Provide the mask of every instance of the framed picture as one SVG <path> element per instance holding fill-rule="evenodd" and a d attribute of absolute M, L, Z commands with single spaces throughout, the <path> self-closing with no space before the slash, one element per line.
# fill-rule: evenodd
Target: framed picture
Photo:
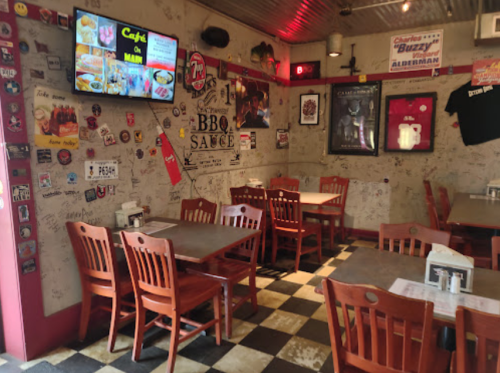
<path fill-rule="evenodd" d="M 300 116 L 299 125 L 319 125 L 319 100 L 320 94 L 301 94 L 300 97 Z"/>
<path fill-rule="evenodd" d="M 424 93 L 404 95 L 386 96 L 386 103 L 385 152 L 433 152 L 434 138 L 435 117 L 437 93 L 432 91 L 431 93 Z"/>
<path fill-rule="evenodd" d="M 380 106 L 381 84 L 380 80 L 375 82 L 359 83 L 333 84 L 331 90 L 331 111 L 329 131 L 329 154 L 359 155 L 378 156 L 378 150 L 379 122 Z"/>

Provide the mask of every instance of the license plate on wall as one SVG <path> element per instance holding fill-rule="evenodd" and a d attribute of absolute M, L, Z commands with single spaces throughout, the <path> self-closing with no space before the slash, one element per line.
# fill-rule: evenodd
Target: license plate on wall
<path fill-rule="evenodd" d="M 85 180 L 101 180 L 118 179 L 118 161 L 85 161 Z"/>

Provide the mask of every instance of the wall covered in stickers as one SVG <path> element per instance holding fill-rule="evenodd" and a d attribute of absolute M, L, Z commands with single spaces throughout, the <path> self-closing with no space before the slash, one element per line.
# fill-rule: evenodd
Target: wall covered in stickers
<path fill-rule="evenodd" d="M 120 209 L 123 202 L 134 200 L 141 206 L 150 206 L 149 216 L 179 217 L 181 199 L 200 197 L 219 203 L 229 203 L 229 187 L 242 185 L 251 177 L 267 181 L 271 177 L 288 172 L 288 149 L 276 149 L 276 130 L 288 128 L 288 89 L 271 81 L 269 85 L 269 104 L 270 128 L 253 128 L 255 147 L 248 151 L 240 152 L 239 132 L 236 127 L 236 75 L 229 73 L 228 80 L 218 80 L 216 68 L 207 68 L 207 89 L 202 95 L 186 92 L 181 82 L 177 83 L 174 105 L 72 95 L 66 72 L 72 65 L 72 33 L 41 22 L 18 17 L 19 36 L 23 43 L 22 66 L 28 132 L 31 148 L 32 174 L 38 226 L 39 250 L 45 315 L 50 315 L 80 301 L 80 281 L 71 246 L 64 225 L 66 221 L 84 221 L 93 225 L 115 226 L 115 211 Z M 148 1 L 148 5 L 132 0 L 76 0 L 61 2 L 40 0 L 32 2 L 42 7 L 61 6 L 54 11 L 71 14 L 75 6 L 180 38 L 180 48 L 191 50 L 194 43 L 200 53 L 254 69 L 262 69 L 250 61 L 250 50 L 263 40 L 273 45 L 276 59 L 283 62 L 277 76 L 288 77 L 289 47 L 259 33 L 189 2 L 180 0 L 162 0 Z M 74 142 L 65 147 L 70 153 L 47 147 L 43 134 L 44 110 L 50 112 L 53 104 L 60 106 L 61 102 L 52 102 L 55 96 L 72 108 L 80 127 Z M 173 187 L 162 160 L 157 130 L 158 124 L 165 131 L 179 159 L 179 164 L 184 164 L 187 171 L 182 171 L 182 181 Z M 209 48 L 200 38 L 201 31 L 210 25 L 216 25 L 228 31 L 232 40 L 226 49 Z M 96 180 L 90 174 L 91 161 L 106 161 L 112 175 L 108 179 Z M 185 62 L 179 58 L 177 71 L 182 72 Z"/>
<path fill-rule="evenodd" d="M 327 140 L 330 115 L 330 85 L 295 87 L 290 89 L 290 120 L 292 124 L 290 150 L 290 174 L 303 178 L 302 190 L 318 191 L 318 177 L 326 175 L 338 175 L 351 178 L 346 208 L 346 226 L 355 228 L 378 231 L 380 223 L 397 223 L 413 221 L 429 224 L 424 195 L 423 179 L 429 179 L 435 189 L 434 194 L 437 199 L 437 186 L 447 186 L 451 198 L 455 192 L 484 193 L 488 182 L 500 177 L 498 140 L 479 145 L 466 147 L 462 141 L 459 128 L 453 125 L 457 120 L 456 116 L 450 117 L 444 110 L 451 92 L 470 80 L 471 74 L 443 75 L 437 77 L 390 80 L 382 82 L 382 94 L 378 157 L 343 155 L 328 155 Z M 437 92 L 437 99 L 434 153 L 384 153 L 385 125 L 385 96 L 417 93 Z M 343 56 L 336 58 L 326 57 L 325 43 L 313 43 L 291 47 L 291 62 L 302 62 L 307 55 L 309 60 L 321 60 L 321 77 L 348 76 L 348 70 L 341 69 L 340 65 L 346 65 L 350 57 L 350 47 L 354 42 L 357 65 L 362 74 L 387 73 L 389 66 L 389 50 L 391 35 L 408 33 L 404 31 L 399 33 L 384 33 L 344 39 Z M 469 65 L 475 60 L 499 56 L 498 47 L 473 47 L 473 21 L 432 27 L 436 30 L 444 29 L 443 63 L 442 68 L 447 72 L 449 65 Z M 319 126 L 299 126 L 299 97 L 310 90 L 321 95 L 320 108 L 326 108 L 320 118 Z M 317 162 L 319 159 L 323 165 L 294 164 L 295 160 Z"/>

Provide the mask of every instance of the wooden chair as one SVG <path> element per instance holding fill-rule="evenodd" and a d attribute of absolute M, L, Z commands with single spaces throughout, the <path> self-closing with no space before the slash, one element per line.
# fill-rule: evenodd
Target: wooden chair
<path fill-rule="evenodd" d="M 496 236 L 492 238 L 492 269 L 497 271 L 499 270 L 498 261 L 498 257 L 500 254 L 500 237 Z"/>
<path fill-rule="evenodd" d="M 82 222 L 67 222 L 66 227 L 70 238 L 77 263 L 81 281 L 82 293 L 82 305 L 79 330 L 79 340 L 83 341 L 86 335 L 91 314 L 98 309 L 103 309 L 111 312 L 111 322 L 107 350 L 113 352 L 119 326 L 135 316 L 135 312 L 127 312 L 122 310 L 122 306 L 135 308 L 135 304 L 122 300 L 124 296 L 133 292 L 131 280 L 126 267 L 119 269 L 115 249 L 109 228 L 92 226 Z M 92 309 L 92 294 L 112 299 L 112 307 L 99 306 Z"/>
<path fill-rule="evenodd" d="M 444 245 L 448 247 L 450 244 L 451 233 L 437 230 L 426 227 L 417 223 L 404 223 L 402 224 L 381 224 L 379 234 L 379 250 L 384 250 L 386 239 L 389 243 L 389 251 L 394 253 L 395 247 L 399 240 L 398 250 L 400 254 L 406 254 L 405 250 L 407 247 L 407 243 L 409 243 L 409 256 L 415 256 L 417 255 L 424 259 L 430 250 L 432 243 L 436 243 Z"/>
<path fill-rule="evenodd" d="M 423 180 L 424 187 L 426 192 L 426 196 L 427 196 L 433 200 L 435 201 L 435 200 L 430 182 L 429 180 Z M 439 224 L 443 229 L 443 225 L 446 221 L 447 220 L 443 219 L 443 216 L 438 214 L 438 218 Z"/>
<path fill-rule="evenodd" d="M 199 198 L 195 199 L 187 200 L 182 200 L 181 207 L 181 220 L 202 223 L 214 224 L 216 215 L 217 205 L 216 203 L 213 203 L 203 198 Z"/>
<path fill-rule="evenodd" d="M 500 373 L 500 316 L 487 313 L 463 307 L 458 305 L 456 313 L 456 346 L 457 348 L 452 357 L 451 372 L 456 373 Z M 467 347 L 468 343 L 467 334 L 474 336 L 475 344 L 475 351 L 470 353 Z"/>
<path fill-rule="evenodd" d="M 266 193 L 264 188 L 254 188 L 246 186 L 230 188 L 231 197 L 232 205 L 247 204 L 251 206 L 259 209 L 263 211 L 260 227 L 262 234 L 261 239 L 262 237 L 261 259 L 262 263 L 264 261 L 266 241 L 266 234 L 267 230 L 271 227 L 271 221 L 267 217 L 267 200 Z"/>
<path fill-rule="evenodd" d="M 335 222 L 338 218 L 342 241 L 343 239 L 344 242 L 345 238 L 344 213 L 349 183 L 349 179 L 336 176 L 330 177 L 320 177 L 320 193 L 340 194 L 341 197 L 325 203 L 323 205 L 319 206 L 317 210 L 305 211 L 304 214 L 304 218 L 311 218 L 318 219 L 321 223 L 326 220 L 329 221 L 330 235 L 330 248 L 334 249 Z"/>
<path fill-rule="evenodd" d="M 219 282 L 201 277 L 177 273 L 173 245 L 170 240 L 154 238 L 141 233 L 133 233 L 122 231 L 120 234 L 130 271 L 135 295 L 137 313 L 132 358 L 135 362 L 139 360 L 141 352 L 144 332 L 153 326 L 157 326 L 171 331 L 170 343 L 167 367 L 167 372 L 172 373 L 174 369 L 178 344 L 215 325 L 216 331 L 216 343 L 220 346 L 221 338 L 221 328 L 220 324 L 221 310 L 221 287 Z M 181 316 L 192 309 L 213 298 L 214 312 L 214 319 L 204 324 L 193 321 Z M 146 310 L 154 312 L 159 315 L 146 324 Z M 180 322 L 196 327 L 190 331 L 180 330 Z M 165 316 L 171 318 L 171 325 L 162 321 Z"/>
<path fill-rule="evenodd" d="M 298 179 L 291 178 L 287 177 L 280 177 L 276 178 L 271 178 L 270 181 L 270 189 L 274 190 L 278 189 L 282 189 L 290 191 L 298 191 L 299 189 L 300 180 Z"/>
<path fill-rule="evenodd" d="M 266 190 L 269 203 L 271 215 L 273 236 L 272 259 L 272 264 L 275 264 L 278 247 L 278 239 L 280 236 L 292 239 L 290 243 L 287 242 L 282 248 L 296 252 L 295 273 L 298 269 L 301 255 L 307 254 L 316 251 L 318 256 L 319 263 L 321 263 L 321 224 L 302 221 L 302 217 L 300 199 L 300 193 L 279 189 L 277 190 Z M 311 235 L 316 235 L 316 246 L 306 248 L 302 246 L 302 239 Z"/>
<path fill-rule="evenodd" d="M 379 372 L 389 373 L 402 372 L 414 372 L 421 373 L 428 372 L 439 373 L 447 371 L 449 362 L 449 352 L 437 348 L 432 345 L 433 303 L 400 296 L 372 286 L 347 284 L 327 278 L 322 281 L 325 298 L 333 357 L 334 372 L 338 373 Z M 342 317 L 345 328 L 345 343 L 341 342 L 344 328 L 340 328 L 339 317 Z M 349 312 L 354 308 L 354 320 L 350 321 Z M 336 302 L 340 304 L 338 310 Z M 417 331 L 419 336 L 415 338 Z M 364 314 L 368 315 L 366 320 Z"/>
<path fill-rule="evenodd" d="M 258 311 L 256 283 L 256 269 L 260 237 L 260 233 L 253 236 L 228 252 L 223 257 L 215 259 L 201 265 L 188 265 L 187 272 L 208 277 L 220 282 L 224 289 L 226 334 L 229 339 L 232 335 L 232 315 L 234 311 L 244 304 L 247 300 L 251 300 L 254 311 Z M 239 205 L 223 205 L 221 211 L 221 224 L 231 226 L 243 228 L 258 229 L 260 228 L 263 211 L 246 204 Z M 249 293 L 241 298 L 233 295 L 233 286 L 247 277 L 249 277 Z M 237 299 L 237 303 L 233 303 L 233 299 Z M 237 258 L 246 259 L 241 260 Z"/>

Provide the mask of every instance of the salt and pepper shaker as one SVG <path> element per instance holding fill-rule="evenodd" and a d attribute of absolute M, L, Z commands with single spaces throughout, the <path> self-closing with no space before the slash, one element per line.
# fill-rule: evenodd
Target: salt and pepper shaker
<path fill-rule="evenodd" d="M 135 228 L 139 228 L 140 226 L 140 220 L 137 218 L 135 218 L 134 221 L 134 226 Z"/>
<path fill-rule="evenodd" d="M 446 291 L 447 291 L 448 284 L 448 280 L 449 276 L 448 272 L 449 271 L 443 270 L 439 273 L 438 286 L 439 290 Z"/>
<path fill-rule="evenodd" d="M 492 198 L 496 198 L 497 196 L 497 192 L 494 188 L 491 192 L 491 196 Z"/>
<path fill-rule="evenodd" d="M 454 272 L 452 277 L 451 280 L 450 288 L 450 292 L 454 294 L 459 294 L 460 292 L 461 286 L 461 282 L 460 273 L 456 272 Z"/>

